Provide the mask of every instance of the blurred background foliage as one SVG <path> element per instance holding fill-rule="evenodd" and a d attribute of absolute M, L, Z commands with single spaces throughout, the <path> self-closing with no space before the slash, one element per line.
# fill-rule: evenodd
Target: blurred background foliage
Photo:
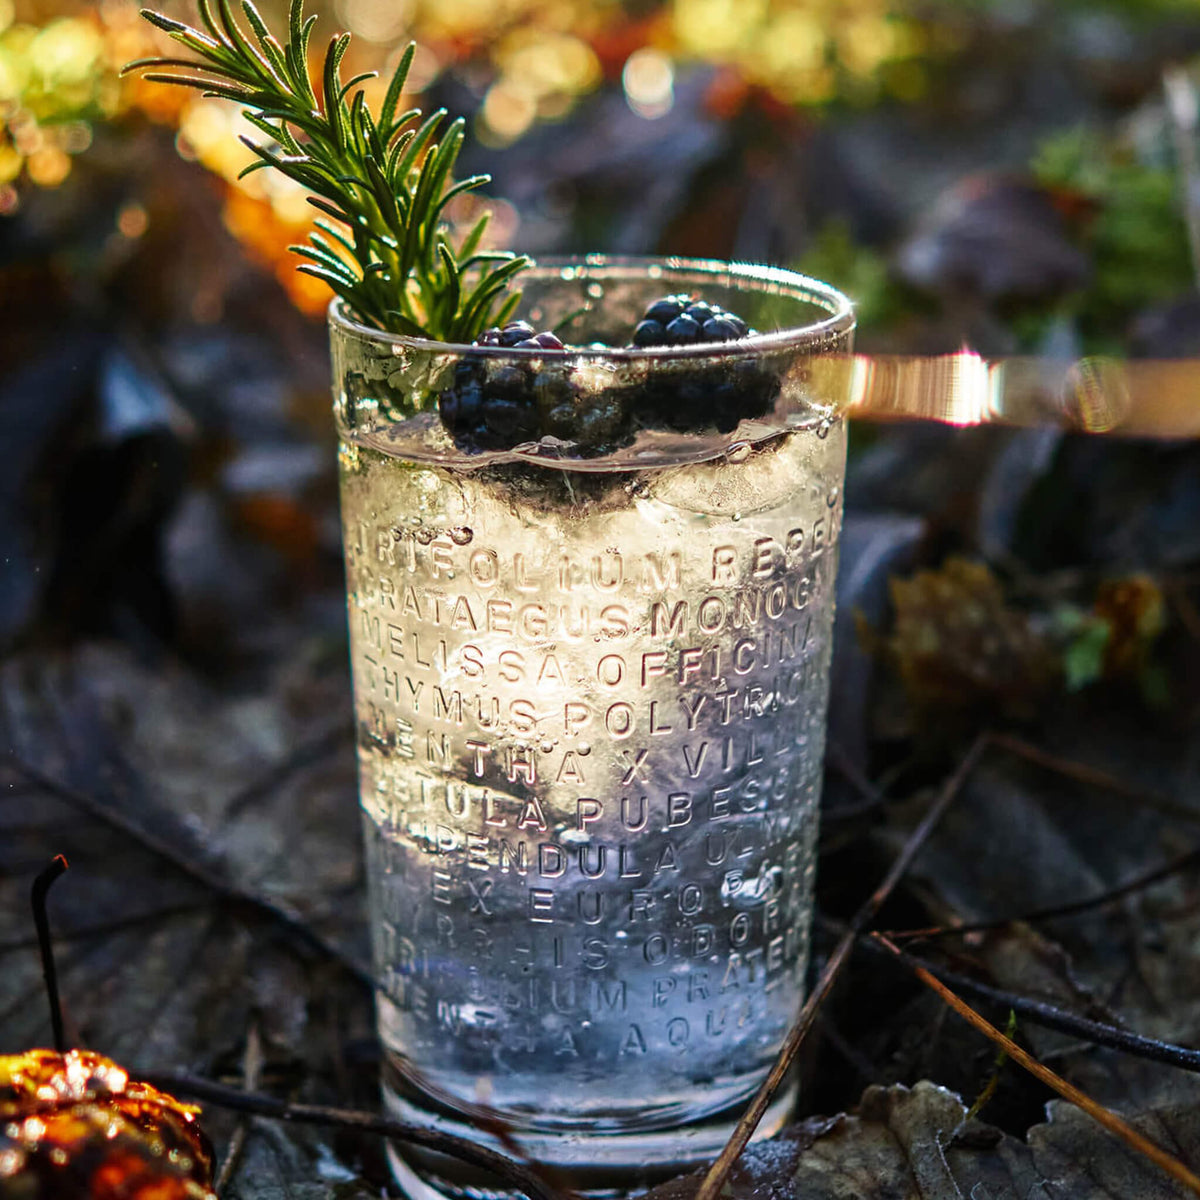
<path fill-rule="evenodd" d="M 498 239 L 531 251 L 598 249 L 735 255 L 788 262 L 841 283 L 858 298 L 866 331 L 922 349 L 967 337 L 985 350 L 1029 349 L 1066 319 L 1074 336 L 1094 346 L 1122 345 L 1147 305 L 1176 298 L 1193 283 L 1178 173 L 1161 86 L 1161 68 L 1200 49 L 1200 5 L 1190 0 L 1108 0 L 1104 3 L 968 0 L 318 0 L 325 32 L 346 27 L 356 35 L 350 68 L 387 70 L 410 37 L 420 46 L 411 80 L 427 100 L 469 117 L 474 138 L 464 166 L 494 171 Z M 175 146 L 221 181 L 223 224 L 279 281 L 302 312 L 319 315 L 328 297 L 320 283 L 295 274 L 284 248 L 302 234 L 312 214 L 299 187 L 268 172 L 235 182 L 250 156 L 236 139 L 244 124 L 232 106 L 117 75 L 123 62 L 163 47 L 129 1 L 0 0 L 0 214 L 13 215 L 34 191 L 63 187 L 98 135 L 118 140 L 146 122 L 174 132 Z M 117 233 L 134 240 L 146 232 L 145 200 L 135 195 L 116 215 Z M 1040 213 L 1011 188 L 1024 179 L 1047 201 Z M 1028 227 L 1053 252 L 1041 263 L 1024 237 Z M 1027 260 L 1006 273 L 982 261 L 1000 255 Z M 164 11 L 186 20 L 194 15 L 185 0 L 166 0 Z M 974 175 L 972 196 L 954 199 L 953 184 Z M 939 307 L 955 314 L 943 330 L 932 317 Z M 279 20 L 282 0 L 266 0 L 265 11 Z"/>
<path fill-rule="evenodd" d="M 321 18 L 315 49 L 340 28 L 355 34 L 347 72 L 390 68 L 410 38 L 417 43 L 410 98 L 469 120 L 462 172 L 489 171 L 494 242 L 537 255 L 596 251 L 736 258 L 794 266 L 844 287 L 858 303 L 860 350 L 935 354 L 970 345 L 984 354 L 1122 352 L 1160 356 L 1200 354 L 1200 309 L 1192 228 L 1200 229 L 1193 61 L 1200 59 L 1200 0 L 312 0 Z M 339 640 L 339 550 L 332 475 L 323 284 L 298 273 L 286 246 L 303 239 L 313 212 L 299 186 L 270 171 L 236 178 L 251 159 L 237 135 L 249 131 L 234 105 L 119 74 L 123 63 L 167 48 L 130 0 L 0 0 L 0 436 L 16 468 L 0 486 L 0 544 L 10 568 L 0 587 L 0 644 L 40 631 L 132 630 L 156 646 L 245 648 L 247 606 L 325 604 L 317 626 Z M 924 514 L 944 502 L 929 524 L 928 559 L 953 550 L 1045 569 L 1065 561 L 1115 557 L 1051 451 L 1036 451 L 1003 510 L 989 510 L 991 478 L 981 470 L 961 481 L 947 458 L 888 464 L 901 440 L 856 427 L 852 447 L 863 505 Z M 1187 471 L 1178 497 L 1162 497 L 1163 529 L 1116 555 L 1122 569 L 1153 569 L 1157 545 L 1190 548 Z M 194 21 L 191 0 L 162 0 L 169 15 Z M 1055 518 L 1031 520 L 1017 498 L 1027 495 Z M 262 0 L 269 19 L 282 20 L 285 0 Z M 997 527 L 983 530 L 962 514 L 979 510 Z M 472 196 L 452 216 L 472 220 Z M 892 471 L 882 492 L 870 472 Z M 105 536 L 78 537 L 90 521 Z"/>

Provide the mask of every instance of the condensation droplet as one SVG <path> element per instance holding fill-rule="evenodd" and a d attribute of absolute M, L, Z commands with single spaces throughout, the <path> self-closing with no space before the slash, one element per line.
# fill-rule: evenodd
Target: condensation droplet
<path fill-rule="evenodd" d="M 397 526 L 393 526 L 390 531 L 392 537 L 395 542 L 400 542 L 404 536 L 404 531 Z"/>
<path fill-rule="evenodd" d="M 826 502 L 828 507 L 832 508 L 836 506 L 840 494 L 840 490 L 835 484 L 830 490 L 827 496 Z"/>
<path fill-rule="evenodd" d="M 824 440 L 828 435 L 832 427 L 832 422 L 827 419 L 822 419 L 817 426 L 815 431 L 818 438 Z"/>
<path fill-rule="evenodd" d="M 603 297 L 604 293 L 603 285 L 598 282 L 593 281 L 587 285 L 586 291 L 588 296 L 593 299 L 599 299 Z"/>
<path fill-rule="evenodd" d="M 473 531 L 470 527 L 464 526 L 450 528 L 449 535 L 452 541 L 457 545 L 464 546 L 470 543 L 473 538 Z"/>
<path fill-rule="evenodd" d="M 590 743 L 585 741 L 579 743 L 577 747 L 577 753 L 582 756 L 590 755 L 591 749 Z"/>
<path fill-rule="evenodd" d="M 420 544 L 427 545 L 431 543 L 434 537 L 433 531 L 425 527 L 421 527 L 416 530 L 413 535 L 415 540 Z"/>
<path fill-rule="evenodd" d="M 747 442 L 736 442 L 727 449 L 725 456 L 727 462 L 732 463 L 739 463 L 744 461 L 750 456 L 751 450 L 751 445 Z"/>

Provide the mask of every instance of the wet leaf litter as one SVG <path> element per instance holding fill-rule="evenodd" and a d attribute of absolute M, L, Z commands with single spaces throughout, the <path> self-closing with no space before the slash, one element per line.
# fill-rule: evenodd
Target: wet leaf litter
<path fill-rule="evenodd" d="M 27 374 L 5 377 L 6 410 L 36 416 L 6 433 L 18 521 L 4 524 L 5 583 L 0 830 L 0 1049 L 14 1054 L 49 1041 L 24 893 L 33 874 L 60 847 L 73 859 L 77 882 L 55 899 L 70 1026 L 123 1061 L 293 1100 L 373 1108 L 376 1060 L 364 972 L 361 894 L 348 697 L 326 446 L 313 430 L 324 417 L 324 369 L 261 347 L 319 341 L 261 282 L 241 282 L 224 324 L 140 332 L 121 350 L 84 304 L 64 355 L 44 354 Z M 1195 449 L 1087 444 L 1055 435 L 864 430 L 848 490 L 860 551 L 843 551 L 844 613 L 864 608 L 895 653 L 870 656 L 845 628 L 839 649 L 860 668 L 832 738 L 854 753 L 830 758 L 820 909 L 835 924 L 817 937 L 817 969 L 872 879 L 882 876 L 964 747 L 942 741 L 956 692 L 936 704 L 939 682 L 987 665 L 987 623 L 953 617 L 975 595 L 1002 636 L 993 663 L 1034 662 L 1011 705 L 1011 675 L 982 675 L 975 718 L 1008 722 L 1033 754 L 992 756 L 967 784 L 877 922 L 893 933 L 966 924 L 988 928 L 901 941 L 912 953 L 992 989 L 979 1004 L 1000 1027 L 1017 1011 L 1017 1040 L 1185 1160 L 1196 1143 L 1197 1095 L 1190 1073 L 1025 1017 L 1018 998 L 1184 1048 L 1196 1044 L 1194 745 L 1196 636 Z M 749 1149 L 730 1179 L 734 1194 L 820 1196 L 825 1186 L 871 1195 L 1174 1195 L 1179 1193 L 1082 1116 L 1006 1066 L 982 1115 L 962 1129 L 963 1115 L 995 1075 L 995 1052 L 898 968 L 856 949 L 803 1051 L 803 1104 L 796 1128 L 776 1144 Z M 230 1197 L 378 1195 L 387 1182 L 375 1136 L 247 1120 L 210 1101 L 206 1110 Z M 1096 602 L 1105 577 L 1134 567 L 1150 570 L 1166 602 L 1161 631 L 1134 652 L 1173 677 L 1166 711 L 1133 673 L 1109 678 L 1122 617 Z M 944 570 L 946 547 L 988 556 L 997 577 L 939 604 L 912 566 Z M 177 199 L 203 194 L 163 140 L 153 153 Z M 934 286 L 958 298 L 964 278 L 986 294 L 1012 291 L 946 261 Z M 1061 688 L 1041 663 L 1065 644 L 1077 689 Z M 888 605 L 888 575 L 918 582 L 898 623 Z M 1109 629 L 1080 624 L 1050 636 L 1063 602 Z M 316 418 L 299 422 L 283 397 L 308 391 Z M 121 381 L 140 397 L 137 423 L 121 419 Z M 68 414 L 96 413 L 87 435 L 64 437 Z M 1178 350 L 1183 335 L 1160 322 L 1158 352 Z M 951 653 L 939 660 L 922 640 L 931 628 Z M 704 140 L 680 139 L 672 154 L 704 154 Z M 181 296 L 227 286 L 182 279 Z M 1071 272 L 1052 268 L 1044 289 L 1059 289 Z M 147 303 L 126 283 L 126 312 Z M 226 245 L 205 260 L 232 262 L 237 250 Z M 1002 206 L 1021 197 L 983 187 Z M 662 230 L 622 232 L 640 244 Z M 242 1154 L 228 1155 L 242 1125 Z"/>

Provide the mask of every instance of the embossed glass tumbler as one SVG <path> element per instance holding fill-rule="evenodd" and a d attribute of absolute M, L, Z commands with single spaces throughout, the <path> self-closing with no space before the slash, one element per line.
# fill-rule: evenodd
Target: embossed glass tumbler
<path fill-rule="evenodd" d="M 559 1168 L 581 1189 L 625 1188 L 713 1156 L 766 1072 L 801 1001 L 808 941 L 845 446 L 842 418 L 854 315 L 839 292 L 790 272 L 736 264 L 591 258 L 540 265 L 524 278 L 523 316 L 585 348 L 556 351 L 451 346 L 380 334 L 354 323 L 335 305 L 331 317 L 355 709 L 386 1102 L 393 1115 L 482 1140 L 480 1106 L 501 1119 L 528 1156 Z M 693 293 L 742 316 L 758 332 L 735 342 L 647 350 L 620 349 L 648 303 L 668 293 Z M 443 1191 L 480 1195 L 487 1186 L 417 1157 L 393 1164 L 414 1193 L 419 1172 Z M 760 1132 L 779 1128 L 793 1096 L 774 1103 Z"/>

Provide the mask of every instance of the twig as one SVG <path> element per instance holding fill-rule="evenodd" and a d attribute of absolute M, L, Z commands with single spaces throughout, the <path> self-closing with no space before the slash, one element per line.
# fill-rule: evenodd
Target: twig
<path fill-rule="evenodd" d="M 990 741 L 990 734 L 980 734 L 909 838 L 884 879 L 853 917 L 848 928 L 827 962 L 813 990 L 807 998 L 788 1034 L 773 1065 L 722 1151 L 700 1184 L 694 1200 L 716 1200 L 733 1165 L 749 1141 L 767 1108 L 773 1095 L 783 1081 L 813 1024 L 819 1008 L 831 990 L 853 947 L 856 938 L 877 914 L 971 773 Z"/>
<path fill-rule="evenodd" d="M 1040 1062 L 983 1018 L 924 967 L 912 966 L 913 973 L 966 1021 L 997 1045 L 1003 1048 L 1012 1059 L 1065 1099 L 1079 1107 L 1101 1125 L 1131 1148 L 1148 1158 L 1179 1183 L 1200 1197 L 1200 1178 L 1187 1167 L 1147 1138 L 1116 1114 L 1105 1108 Z M 874 933 L 873 938 L 878 944 L 900 956 L 902 952 L 883 936 Z"/>
<path fill-rule="evenodd" d="M 245 1049 L 242 1058 L 242 1088 L 248 1093 L 254 1092 L 258 1086 L 264 1059 L 261 1039 L 257 1023 L 252 1023 L 248 1031 Z M 221 1195 L 232 1179 L 242 1155 L 247 1135 L 249 1122 L 247 1117 L 239 1121 L 231 1136 L 228 1148 L 212 1189 Z"/>
<path fill-rule="evenodd" d="M 170 864 L 229 904 L 266 916 L 283 927 L 310 948 L 344 968 L 351 976 L 370 988 L 374 988 L 374 978 L 370 970 L 346 952 L 315 931 L 301 918 L 277 902 L 228 882 L 216 872 L 188 858 L 166 840 L 145 829 L 96 797 L 52 777 L 19 757 L 12 756 L 10 764 L 26 778 L 40 787 L 113 827 Z"/>
<path fill-rule="evenodd" d="M 1200 1074 L 1200 1050 L 1158 1040 L 1113 1025 L 1080 1015 L 1054 1005 L 989 985 L 952 969 L 926 961 L 897 948 L 888 952 L 888 957 L 896 958 L 912 971 L 925 970 L 955 989 L 1003 1009 L 1010 1009 L 1025 1021 L 1139 1058 Z M 858 938 L 858 948 L 878 954 L 885 953 L 874 936 Z"/>
<path fill-rule="evenodd" d="M 1109 773 L 1068 758 L 1056 755 L 1010 734 L 994 734 L 991 739 L 994 745 L 1047 770 L 1074 780 L 1153 807 L 1194 824 L 1200 824 L 1200 811 L 1189 808 L 1167 795 L 1131 784 Z"/>
<path fill-rule="evenodd" d="M 41 956 L 46 993 L 49 1005 L 54 1046 L 61 1055 L 66 1048 L 59 991 L 47 910 L 47 895 L 50 888 L 59 877 L 68 870 L 68 863 L 65 857 L 59 853 L 36 877 L 31 887 L 31 901 Z"/>
<path fill-rule="evenodd" d="M 1085 912 L 1105 905 L 1141 891 L 1164 879 L 1200 863 L 1200 847 L 1181 855 L 1154 869 L 1093 897 L 1059 905 L 1040 908 L 1005 918 L 966 924 L 891 931 L 884 931 L 889 939 L 897 942 L 918 939 L 930 939 L 997 930 L 1017 922 L 1030 924 Z"/>
<path fill-rule="evenodd" d="M 561 1200 L 533 1171 L 497 1152 L 467 1139 L 429 1128 L 383 1118 L 374 1113 L 319 1105 L 289 1103 L 270 1096 L 250 1092 L 184 1073 L 170 1072 L 140 1072 L 136 1076 L 169 1093 L 183 1095 L 239 1111 L 293 1123 L 329 1126 L 369 1133 L 419 1146 L 449 1156 L 492 1173 L 533 1200 Z"/>

